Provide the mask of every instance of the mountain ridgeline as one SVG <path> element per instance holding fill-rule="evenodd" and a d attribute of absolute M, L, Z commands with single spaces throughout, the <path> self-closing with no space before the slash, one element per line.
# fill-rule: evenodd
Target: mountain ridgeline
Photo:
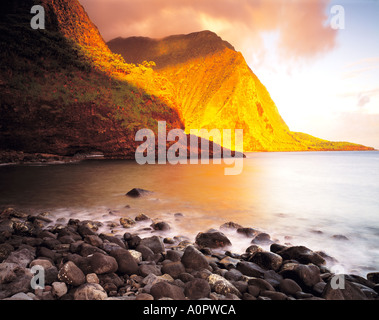
<path fill-rule="evenodd" d="M 244 151 L 330 150 L 366 150 L 364 146 L 346 143 L 333 143 L 302 134 L 291 132 L 279 114 L 267 91 L 247 65 L 242 55 L 234 50 L 233 46 L 209 31 L 169 37 L 161 40 L 142 38 L 115 39 L 107 45 L 78 0 L 3 0 L 1 4 L 0 38 L 0 157 L 3 152 L 45 153 L 66 156 L 98 152 L 109 158 L 132 159 L 139 144 L 133 140 L 138 129 L 148 128 L 157 133 L 157 121 L 166 121 L 168 130 L 180 128 L 189 133 L 189 129 L 244 129 Z M 33 5 L 43 5 L 46 15 L 45 30 L 33 30 L 29 24 L 33 15 L 29 12 Z M 152 68 L 143 61 L 155 61 L 156 67 Z"/>
<path fill-rule="evenodd" d="M 167 78 L 174 86 L 180 108 L 178 111 L 187 130 L 204 128 L 210 130 L 214 128 L 223 129 L 244 129 L 244 151 L 303 151 L 326 150 L 361 150 L 370 149 L 363 146 L 344 142 L 332 142 L 320 139 L 301 133 L 292 132 L 281 117 L 276 106 L 265 87 L 249 67 L 241 53 L 236 51 L 232 45 L 222 39 L 210 30 L 186 35 L 177 35 L 158 40 L 144 37 L 117 38 L 106 43 L 112 51 L 121 55 L 128 62 L 137 64 L 149 59 L 156 63 L 155 71 Z"/>

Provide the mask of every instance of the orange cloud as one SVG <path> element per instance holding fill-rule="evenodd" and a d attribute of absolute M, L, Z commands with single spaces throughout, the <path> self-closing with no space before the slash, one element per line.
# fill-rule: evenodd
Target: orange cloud
<path fill-rule="evenodd" d="M 190 33 L 207 29 L 214 31 L 237 48 L 242 51 L 248 41 L 256 50 L 258 55 L 261 49 L 262 39 L 262 33 L 273 31 L 279 32 L 278 53 L 285 58 L 301 58 L 312 57 L 335 47 L 336 31 L 324 24 L 328 17 L 326 12 L 328 1 L 324 0 L 237 0 L 96 0 L 80 0 L 90 17 L 98 27 L 106 41 L 110 40 L 116 37 L 143 36 L 158 38 L 174 34 Z"/>

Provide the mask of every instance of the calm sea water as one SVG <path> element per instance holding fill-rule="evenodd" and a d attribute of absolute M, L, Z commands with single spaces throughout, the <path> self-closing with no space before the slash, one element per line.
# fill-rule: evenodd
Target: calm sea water
<path fill-rule="evenodd" d="M 53 217 L 67 220 L 71 217 L 99 220 L 105 222 L 118 221 L 120 217 L 129 216 L 133 218 L 139 213 L 144 213 L 152 218 L 165 220 L 172 225 L 171 235 L 184 235 L 193 240 L 198 232 L 217 227 L 228 221 L 234 221 L 246 227 L 252 227 L 269 233 L 281 242 L 307 246 L 314 250 L 321 250 L 336 258 L 346 272 L 353 272 L 365 275 L 369 271 L 379 270 L 379 152 L 313 152 L 309 153 L 250 153 L 244 161 L 243 174 L 236 176 L 224 176 L 225 165 L 149 165 L 141 166 L 131 161 L 93 160 L 71 164 L 8 166 L 0 166 L 0 207 L 12 206 L 37 212 L 49 211 Z M 243 252 L 252 240 L 228 231 L 226 233 L 233 243 L 232 251 Z M 125 193 L 136 186 L 155 192 L 147 197 L 136 199 L 126 198 Z M 335 235 L 344 235 L 348 240 L 337 239 Z M 124 233 L 126 229 L 116 228 L 114 232 Z M 174 217 L 179 211 L 184 217 Z M 145 226 L 140 224 L 137 228 Z"/>

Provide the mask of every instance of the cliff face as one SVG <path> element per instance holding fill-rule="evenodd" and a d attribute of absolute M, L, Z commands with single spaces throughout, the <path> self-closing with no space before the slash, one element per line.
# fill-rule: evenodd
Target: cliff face
<path fill-rule="evenodd" d="M 142 128 L 150 128 L 156 131 L 158 120 L 166 121 L 169 128 L 182 128 L 183 124 L 168 95 L 160 92 L 161 77 L 148 68 L 126 64 L 122 57 L 112 53 L 78 1 L 74 0 L 46 0 L 40 1 L 22 0 L 2 1 L 2 8 L 0 26 L 0 42 L 1 48 L 0 59 L 0 149 L 20 151 L 31 153 L 37 152 L 64 155 L 73 155 L 77 153 L 102 152 L 106 157 L 133 158 L 137 145 L 134 140 L 135 132 Z M 46 12 L 46 30 L 33 30 L 30 26 L 30 9 L 35 4 L 42 4 Z M 149 93 L 141 86 L 136 85 L 137 79 L 147 78 L 156 85 L 151 87 L 155 90 Z M 128 81 L 126 77 L 131 77 L 135 82 Z"/>
<path fill-rule="evenodd" d="M 173 36 L 159 41 L 145 38 L 117 39 L 110 43 L 113 53 L 104 42 L 98 30 L 77 0 L 2 0 L 0 7 L 0 103 L 0 150 L 21 151 L 28 153 L 49 153 L 64 156 L 71 156 L 80 153 L 102 152 L 107 158 L 134 158 L 134 153 L 139 144 L 134 141 L 135 133 L 141 128 L 150 128 L 157 134 L 157 121 L 167 121 L 167 131 L 174 128 L 213 129 L 244 129 L 244 150 L 310 150 L 335 148 L 335 144 L 324 141 L 321 149 L 320 140 L 306 135 L 291 133 L 281 118 L 267 91 L 246 64 L 241 54 L 235 51 L 232 46 L 211 32 L 203 32 L 182 36 Z M 36 4 L 44 6 L 46 13 L 46 30 L 33 30 L 30 26 L 30 8 Z M 155 71 L 144 63 L 145 59 L 155 61 L 157 66 Z M 350 145 L 353 149 L 361 146 Z"/>
<path fill-rule="evenodd" d="M 108 46 L 114 52 L 122 55 L 127 62 L 140 63 L 145 60 L 153 60 L 156 64 L 155 70 L 168 79 L 174 85 L 179 107 L 178 111 L 181 115 L 187 131 L 191 129 L 244 129 L 244 151 L 284 151 L 360 149 L 365 149 L 365 147 L 347 143 L 334 143 L 325 141 L 312 137 L 291 132 L 281 117 L 276 106 L 265 87 L 249 67 L 241 53 L 234 50 L 233 46 L 223 40 L 215 34 L 209 31 L 205 31 L 186 35 L 172 36 L 159 40 L 135 37 L 124 39 L 118 38 L 108 42 Z"/>

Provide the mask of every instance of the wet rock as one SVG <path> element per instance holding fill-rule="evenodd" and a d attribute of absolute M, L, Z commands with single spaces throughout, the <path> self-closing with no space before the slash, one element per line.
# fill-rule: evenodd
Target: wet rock
<path fill-rule="evenodd" d="M 136 223 L 134 220 L 128 217 L 124 217 L 119 219 L 120 223 L 121 224 L 123 228 L 129 228 L 133 227 Z"/>
<path fill-rule="evenodd" d="M 285 278 L 289 278 L 293 280 L 299 284 L 303 288 L 312 288 L 316 284 L 321 281 L 320 272 L 319 268 L 315 265 L 310 264 L 306 265 L 294 263 L 288 263 L 284 264 L 279 274 Z"/>
<path fill-rule="evenodd" d="M 255 236 L 255 238 L 250 242 L 253 244 L 265 244 L 272 243 L 272 241 L 269 234 L 265 233 L 260 233 Z"/>
<path fill-rule="evenodd" d="M 233 284 L 232 285 L 236 287 L 239 292 L 243 294 L 243 293 L 247 292 L 248 288 L 248 286 L 247 282 L 243 281 L 229 281 Z"/>
<path fill-rule="evenodd" d="M 182 252 L 184 251 L 174 250 L 168 250 L 166 253 L 166 258 L 174 262 L 176 261 L 180 261 L 184 253 Z"/>
<path fill-rule="evenodd" d="M 243 261 L 242 261 L 237 264 L 237 270 L 238 270 L 243 274 L 247 276 L 254 277 L 263 277 L 265 273 L 265 270 L 256 264 L 251 262 Z"/>
<path fill-rule="evenodd" d="M 105 251 L 97 247 L 91 245 L 87 243 L 82 243 L 79 248 L 80 252 L 80 255 L 84 257 L 87 257 L 96 253 L 104 254 L 105 256 L 106 252 Z"/>
<path fill-rule="evenodd" d="M 65 282 L 67 284 L 74 286 L 79 286 L 85 283 L 85 276 L 81 269 L 77 266 L 72 261 L 68 261 L 70 262 L 65 263 L 59 271 L 58 275 L 58 279 L 61 281 Z"/>
<path fill-rule="evenodd" d="M 196 241 L 195 239 L 196 244 L 200 246 L 200 247 L 217 248 L 221 248 L 226 246 L 230 246 L 231 244 L 230 240 L 222 233 L 218 231 L 214 231 L 210 232 L 200 233 L 196 236 Z"/>
<path fill-rule="evenodd" d="M 98 274 L 103 274 L 116 272 L 118 269 L 118 264 L 116 260 L 113 256 L 109 256 L 105 254 L 99 253 L 95 253 L 92 255 L 87 257 L 86 260 L 90 270 L 94 273 Z M 132 257 L 130 258 L 134 261 Z"/>
<path fill-rule="evenodd" d="M 237 233 L 238 233 L 250 238 L 255 236 L 258 232 L 255 229 L 251 228 L 246 228 L 240 227 L 236 229 Z"/>
<path fill-rule="evenodd" d="M 238 264 L 240 260 L 239 259 L 235 259 L 228 256 L 225 257 L 219 261 L 217 261 L 217 263 L 220 267 L 221 266 L 226 269 L 235 268 L 237 264 Z"/>
<path fill-rule="evenodd" d="M 346 236 L 338 234 L 337 235 L 333 235 L 332 238 L 332 239 L 345 241 L 349 240 Z"/>
<path fill-rule="evenodd" d="M 129 248 L 134 249 L 138 247 L 141 243 L 141 238 L 137 235 L 130 235 L 129 233 L 130 237 L 128 236 L 128 239 L 126 240 Z M 127 234 L 128 233 L 124 234 L 124 238 L 125 240 L 125 235 L 127 235 Z"/>
<path fill-rule="evenodd" d="M 144 245 L 139 245 L 136 249 L 136 251 L 140 252 L 142 255 L 142 260 L 147 261 L 148 261 L 152 260 L 154 256 L 154 252 L 151 249 Z"/>
<path fill-rule="evenodd" d="M 195 278 L 194 280 L 187 282 L 185 286 L 184 291 L 185 296 L 189 298 L 191 300 L 195 300 L 209 297 L 210 291 L 211 293 L 211 289 L 210 285 L 207 280 L 203 279 Z"/>
<path fill-rule="evenodd" d="M 3 261 L 9 263 L 14 263 L 24 268 L 26 268 L 29 264 L 35 257 L 35 254 L 31 251 L 25 248 L 22 248 L 9 254 L 9 256 Z"/>
<path fill-rule="evenodd" d="M 24 268 L 19 265 L 12 263 L 4 262 L 0 264 L 0 300 L 11 296 L 17 293 L 23 292 L 27 293 L 30 289 L 30 284 L 32 277 L 32 275 L 29 270 Z"/>
<path fill-rule="evenodd" d="M 3 243 L 1 244 L 0 245 L 0 262 L 1 262 L 7 258 L 10 254 L 13 250 L 14 252 L 14 247 L 11 245 L 7 243 Z"/>
<path fill-rule="evenodd" d="M 93 246 L 97 247 L 101 247 L 103 243 L 103 241 L 99 236 L 95 235 L 88 235 L 84 237 L 84 242 L 85 242 Z"/>
<path fill-rule="evenodd" d="M 261 252 L 257 252 L 248 260 L 251 262 L 255 263 L 261 267 L 265 269 L 277 271 L 280 267 L 282 264 L 283 260 L 281 256 L 277 254 L 270 252 L 263 251 Z"/>
<path fill-rule="evenodd" d="M 160 237 L 156 236 L 152 236 L 152 237 L 145 238 L 141 240 L 140 244 L 145 246 L 149 248 L 155 253 L 161 253 L 165 251 L 164 245 L 162 240 Z"/>
<path fill-rule="evenodd" d="M 192 275 L 186 272 L 183 273 L 178 276 L 179 279 L 185 283 L 193 280 L 194 279 L 196 278 Z"/>
<path fill-rule="evenodd" d="M 284 293 L 272 291 L 261 291 L 260 294 L 260 296 L 270 298 L 272 300 L 287 300 L 288 298 Z"/>
<path fill-rule="evenodd" d="M 280 281 L 279 287 L 280 291 L 288 295 L 294 295 L 298 292 L 301 292 L 302 290 L 302 289 L 294 280 L 290 279 L 284 279 Z"/>
<path fill-rule="evenodd" d="M 226 295 L 230 293 L 230 294 L 234 294 L 238 296 L 239 297 L 241 297 L 241 294 L 238 289 L 234 286 L 227 280 L 221 276 L 216 274 L 213 274 L 208 277 L 208 282 L 211 286 L 212 290 L 219 294 Z"/>
<path fill-rule="evenodd" d="M 373 283 L 375 284 L 379 284 L 379 272 L 373 272 L 368 274 L 367 275 L 367 279 Z"/>
<path fill-rule="evenodd" d="M 100 285 L 102 285 L 102 286 L 108 283 L 112 283 L 113 284 L 118 288 L 124 285 L 124 280 L 115 273 L 107 273 L 109 274 L 104 274 L 98 275 Z"/>
<path fill-rule="evenodd" d="M 154 300 L 154 297 L 152 295 L 145 293 L 141 293 L 136 296 L 136 300 L 139 300 L 137 301 L 142 300 L 142 301 L 149 300 Z"/>
<path fill-rule="evenodd" d="M 160 269 L 157 265 L 153 264 L 143 264 L 138 267 L 138 274 L 144 277 L 148 276 L 149 274 L 153 274 L 157 276 L 161 276 L 162 274 L 161 270 Z"/>
<path fill-rule="evenodd" d="M 320 255 L 306 247 L 302 246 L 294 246 L 290 247 L 287 247 L 277 252 L 284 260 L 292 260 L 290 259 L 296 260 L 301 263 L 306 264 L 310 263 L 314 264 L 318 266 L 325 264 L 325 259 L 320 256 Z"/>
<path fill-rule="evenodd" d="M 142 213 L 139 214 L 135 217 L 135 221 L 143 221 L 150 220 L 150 218 L 146 215 Z"/>
<path fill-rule="evenodd" d="M 18 293 L 16 294 L 15 294 L 8 298 L 3 299 L 5 300 L 9 300 L 8 301 L 10 300 L 21 301 L 29 301 L 34 299 L 25 293 Z"/>
<path fill-rule="evenodd" d="M 183 300 L 185 299 L 184 290 L 181 288 L 175 285 L 165 281 L 161 282 L 159 282 L 155 284 L 151 287 L 150 294 L 155 298 L 153 299 L 158 300 L 162 298 L 170 298 L 174 300 Z"/>
<path fill-rule="evenodd" d="M 331 280 L 326 285 L 322 294 L 321 297 L 327 300 L 367 300 L 367 298 L 365 294 L 356 286 L 349 281 L 345 281 L 345 285 L 344 289 L 339 288 L 335 289 L 333 289 Z"/>
<path fill-rule="evenodd" d="M 321 296 L 323 292 L 326 285 L 327 284 L 323 281 L 316 283 L 312 288 L 312 290 L 313 294 L 317 296 Z"/>
<path fill-rule="evenodd" d="M 53 282 L 52 285 L 52 294 L 58 298 L 59 298 L 66 294 L 68 290 L 66 283 L 62 282 Z"/>
<path fill-rule="evenodd" d="M 96 235 L 95 231 L 94 231 L 89 227 L 87 225 L 81 224 L 83 225 L 79 225 L 77 230 L 79 234 L 83 237 L 85 237 L 87 235 Z"/>
<path fill-rule="evenodd" d="M 185 267 L 191 269 L 196 270 L 200 270 L 204 268 L 208 268 L 209 265 L 206 258 L 205 257 L 201 252 L 194 247 L 190 245 L 185 250 L 183 255 L 181 259 L 181 261 Z"/>
<path fill-rule="evenodd" d="M 262 291 L 275 291 L 274 287 L 268 282 L 266 280 L 258 278 L 248 279 L 248 285 L 254 286 L 259 288 Z"/>
<path fill-rule="evenodd" d="M 234 269 L 231 269 L 224 274 L 225 279 L 232 281 L 238 281 L 242 279 L 243 275 L 239 270 L 232 268 Z"/>
<path fill-rule="evenodd" d="M 86 275 L 86 282 L 89 283 L 94 283 L 99 284 L 100 282 L 100 281 L 96 273 L 90 273 Z"/>
<path fill-rule="evenodd" d="M 168 274 L 174 278 L 175 279 L 179 277 L 179 275 L 185 272 L 185 268 L 182 262 L 178 261 L 174 261 L 176 262 L 170 262 L 163 265 L 162 269 L 162 273 L 164 273 Z"/>
<path fill-rule="evenodd" d="M 259 246 L 254 244 L 250 246 L 246 249 L 246 253 L 254 254 L 258 252 L 262 252 L 264 250 Z"/>
<path fill-rule="evenodd" d="M 166 231 L 170 230 L 170 227 L 168 223 L 166 222 L 159 222 L 151 224 L 151 226 L 154 230 L 161 231 Z"/>
<path fill-rule="evenodd" d="M 153 192 L 144 189 L 138 188 L 134 188 L 125 194 L 127 195 L 125 196 L 133 197 L 131 198 L 136 198 L 141 197 L 145 195 L 151 194 Z"/>
<path fill-rule="evenodd" d="M 74 300 L 105 300 L 108 296 L 105 290 L 99 284 L 91 283 L 86 283 L 77 288 L 74 294 Z"/>
<path fill-rule="evenodd" d="M 138 265 L 136 261 L 129 251 L 125 249 L 118 249 L 110 252 L 110 254 L 115 260 L 118 267 L 113 272 L 117 271 L 123 274 L 127 274 L 129 275 L 137 273 L 138 269 Z M 112 272 L 107 272 L 110 273 Z"/>
<path fill-rule="evenodd" d="M 48 258 L 53 261 L 55 260 L 56 254 L 55 252 L 45 247 L 38 247 L 36 251 L 36 252 L 37 257 L 44 257 Z"/>
<path fill-rule="evenodd" d="M 142 253 L 138 251 L 134 250 L 128 250 L 129 254 L 130 253 L 137 263 L 140 263 L 142 260 Z"/>
<path fill-rule="evenodd" d="M 125 243 L 118 237 L 113 235 L 103 234 L 103 233 L 98 236 L 104 241 L 110 241 L 108 242 L 116 244 L 122 248 L 127 249 L 127 247 Z"/>
<path fill-rule="evenodd" d="M 230 222 L 232 221 L 225 223 L 219 227 L 222 229 L 235 229 L 242 228 L 242 226 L 234 222 Z"/>

